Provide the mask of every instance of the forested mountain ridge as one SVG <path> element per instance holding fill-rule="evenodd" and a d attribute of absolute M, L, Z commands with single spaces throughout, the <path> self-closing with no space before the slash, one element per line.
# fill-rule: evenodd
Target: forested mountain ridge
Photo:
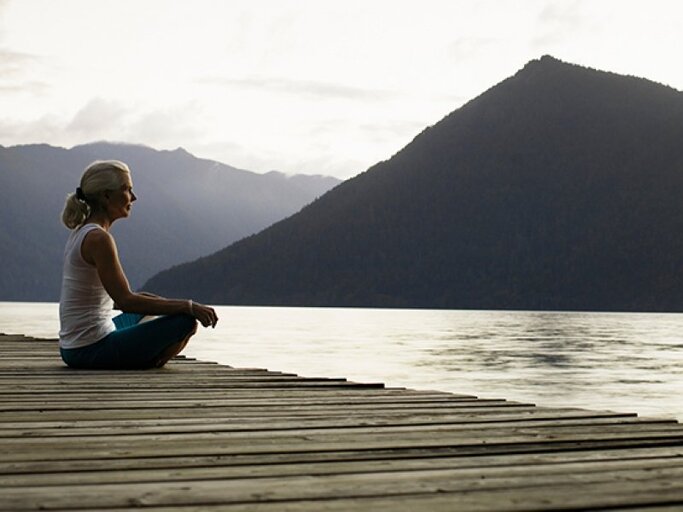
<path fill-rule="evenodd" d="M 53 301 L 58 299 L 61 279 L 62 253 L 68 231 L 61 223 L 60 218 L 66 194 L 74 191 L 86 166 L 95 159 L 119 159 L 129 164 L 138 201 L 134 203 L 131 217 L 113 225 L 122 262 L 133 286 L 138 287 L 153 274 L 171 265 L 195 259 L 259 230 L 296 211 L 338 183 L 338 179 L 321 176 L 288 176 L 273 172 L 264 175 L 238 169 L 214 161 L 197 158 L 184 150 L 158 151 L 148 147 L 128 144 L 94 143 L 67 149 L 41 144 L 0 148 L 0 300 Z"/>
<path fill-rule="evenodd" d="M 683 93 L 648 80 L 580 67 L 547 56 L 535 61 L 422 132 L 396 155 L 335 188 L 297 214 L 206 258 L 162 272 L 145 285 L 152 290 L 221 304 L 279 304 L 284 305 L 656 311 L 683 311 L 683 276 L 679 270 L 683 255 L 683 144 Z"/>

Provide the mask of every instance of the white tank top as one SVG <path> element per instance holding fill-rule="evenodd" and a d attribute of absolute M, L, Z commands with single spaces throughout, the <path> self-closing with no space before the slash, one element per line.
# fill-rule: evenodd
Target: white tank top
<path fill-rule="evenodd" d="M 112 319 L 113 313 L 113 301 L 104 288 L 100 280 L 95 266 L 88 263 L 83 259 L 81 252 L 81 245 L 86 235 L 93 230 L 102 228 L 96 224 L 87 224 L 72 231 L 67 241 L 64 253 L 64 262 L 59 310 L 60 320 L 59 345 L 66 349 L 83 347 L 95 343 L 115 330 L 115 326 Z"/>

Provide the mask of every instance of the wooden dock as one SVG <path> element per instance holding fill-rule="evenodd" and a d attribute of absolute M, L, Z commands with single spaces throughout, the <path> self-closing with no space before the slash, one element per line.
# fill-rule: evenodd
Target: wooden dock
<path fill-rule="evenodd" d="M 174 359 L 165 369 L 141 372 L 77 371 L 67 369 L 59 359 L 56 341 L 0 334 L 0 510 L 111 510 L 143 507 L 156 511 L 431 511 L 634 510 L 683 511 L 683 427 L 673 420 L 637 418 L 635 414 L 556 408 L 433 391 L 406 390 L 329 378 L 304 378 L 292 374 L 258 369 L 240 369 L 183 358 Z"/>

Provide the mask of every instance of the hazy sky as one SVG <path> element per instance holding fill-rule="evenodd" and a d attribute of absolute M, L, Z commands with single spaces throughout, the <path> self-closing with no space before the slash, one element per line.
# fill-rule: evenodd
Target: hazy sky
<path fill-rule="evenodd" d="M 347 178 L 394 154 L 426 127 L 543 54 L 595 68 L 645 77 L 683 90 L 682 48 L 683 2 L 676 0 L 413 0 L 0 0 L 0 145 L 42 142 L 67 147 L 100 139 L 145 144 L 163 150 L 181 146 L 196 155 L 258 172 L 273 170 L 326 174 Z"/>

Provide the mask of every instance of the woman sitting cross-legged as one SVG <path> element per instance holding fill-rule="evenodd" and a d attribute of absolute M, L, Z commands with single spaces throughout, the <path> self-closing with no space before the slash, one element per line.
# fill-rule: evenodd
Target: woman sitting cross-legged
<path fill-rule="evenodd" d="M 69 367 L 89 369 L 143 369 L 161 367 L 184 348 L 191 336 L 196 332 L 197 320 L 205 327 L 215 327 L 218 319 L 213 308 L 188 300 L 162 298 L 154 295 L 132 292 L 120 263 L 114 239 L 109 231 L 114 221 L 130 216 L 132 203 L 137 199 L 133 192 L 130 171 L 122 161 L 95 161 L 86 170 L 75 193 L 68 195 L 62 217 L 63 223 L 72 230 L 65 246 L 61 295 L 59 308 L 60 324 L 59 342 L 62 359 Z M 122 314 L 112 319 L 114 304 L 121 310 Z M 162 315 L 150 321 L 140 321 L 145 315 Z"/>

